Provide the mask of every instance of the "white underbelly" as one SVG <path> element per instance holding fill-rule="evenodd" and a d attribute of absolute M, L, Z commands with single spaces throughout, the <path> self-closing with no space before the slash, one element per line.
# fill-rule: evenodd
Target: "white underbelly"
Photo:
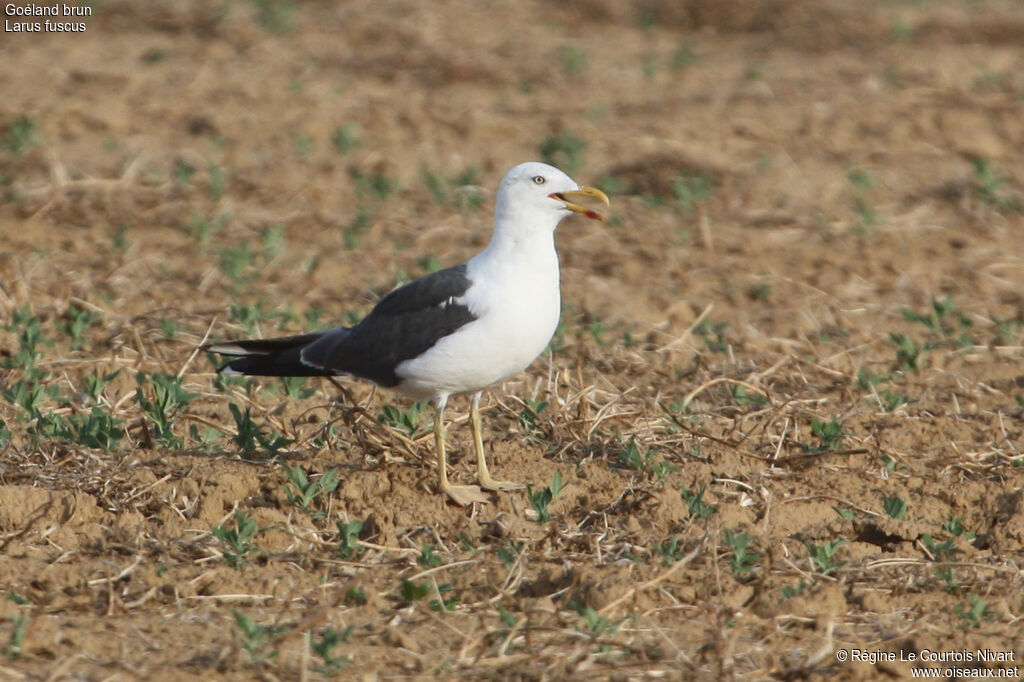
<path fill-rule="evenodd" d="M 402 381 L 398 388 L 413 397 L 421 399 L 454 394 L 476 392 L 497 384 L 523 371 L 545 350 L 557 327 L 560 311 L 560 301 L 556 279 L 553 287 L 527 286 L 500 300 L 491 299 L 489 309 L 481 311 L 480 317 L 440 340 L 430 349 L 417 358 L 400 363 L 396 368 L 396 374 Z"/>

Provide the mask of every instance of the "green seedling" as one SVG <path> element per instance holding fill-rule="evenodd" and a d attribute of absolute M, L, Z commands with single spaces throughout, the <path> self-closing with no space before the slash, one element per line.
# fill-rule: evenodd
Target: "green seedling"
<path fill-rule="evenodd" d="M 264 228 L 261 232 L 260 237 L 261 252 L 260 256 L 263 262 L 269 264 L 283 254 L 287 246 L 287 236 L 285 226 L 278 224 Z"/>
<path fill-rule="evenodd" d="M 320 659 L 321 664 L 314 667 L 316 671 L 329 677 L 337 676 L 347 664 L 352 661 L 349 657 L 342 655 L 336 655 L 334 651 L 338 645 L 346 642 L 353 629 L 351 625 L 339 632 L 330 627 L 323 628 L 318 637 L 311 637 L 310 644 L 312 653 Z"/>
<path fill-rule="evenodd" d="M 564 487 L 560 473 L 557 470 L 553 475 L 551 482 L 548 487 L 538 491 L 534 491 L 531 485 L 527 483 L 527 496 L 531 505 L 537 514 L 537 521 L 543 523 L 551 519 L 548 506 Z"/>
<path fill-rule="evenodd" d="M 851 510 L 833 506 L 833 509 L 841 519 L 852 521 L 855 521 L 859 518 L 855 512 Z"/>
<path fill-rule="evenodd" d="M 546 137 L 540 148 L 541 159 L 546 163 L 561 168 L 570 175 L 578 171 L 582 164 L 581 156 L 585 146 L 585 142 L 568 131 L 564 131 Z"/>
<path fill-rule="evenodd" d="M 953 536 L 958 537 L 962 537 L 969 541 L 973 541 L 977 537 L 976 533 L 966 531 L 963 526 L 963 516 L 959 516 L 953 517 L 952 513 L 947 515 L 947 520 L 942 524 L 941 529 Z"/>
<path fill-rule="evenodd" d="M 286 0 L 248 0 L 255 10 L 257 21 L 262 29 L 269 33 L 276 34 L 284 34 L 289 32 L 293 29 L 297 7 L 296 3 Z"/>
<path fill-rule="evenodd" d="M 847 433 L 842 425 L 835 416 L 830 421 L 826 422 L 815 417 L 812 417 L 811 424 L 811 432 L 814 437 L 818 439 L 819 445 L 813 448 L 804 448 L 810 452 L 815 452 L 819 453 L 832 451 L 840 449 L 844 437 Z"/>
<path fill-rule="evenodd" d="M 970 316 L 957 309 L 950 295 L 940 299 L 932 299 L 930 308 L 924 314 L 905 308 L 901 311 L 904 319 L 909 322 L 915 322 L 924 325 L 933 339 L 940 338 L 943 344 L 959 347 L 969 346 L 973 341 L 969 333 L 973 325 Z M 936 343 L 924 344 L 923 348 L 933 347 Z"/>
<path fill-rule="evenodd" d="M 868 232 L 868 230 L 881 224 L 881 220 L 875 208 L 870 205 L 862 198 L 858 196 L 853 203 L 853 209 L 857 219 L 852 226 L 852 231 L 856 234 L 862 235 Z"/>
<path fill-rule="evenodd" d="M 883 497 L 883 508 L 887 516 L 895 520 L 905 520 L 907 516 L 908 507 L 905 501 L 898 496 L 894 494 L 895 495 Z"/>
<path fill-rule="evenodd" d="M 351 175 L 354 181 L 357 194 L 362 197 L 370 197 L 379 201 L 386 199 L 400 188 L 397 180 L 381 173 L 377 172 L 370 174 L 364 174 L 357 170 L 352 170 Z"/>
<path fill-rule="evenodd" d="M 1024 321 L 1016 319 L 1004 319 L 993 315 L 992 320 L 996 329 L 997 345 L 1013 345 L 1017 344 L 1020 338 L 1022 328 L 1024 328 Z"/>
<path fill-rule="evenodd" d="M 174 181 L 179 184 L 186 185 L 190 183 L 197 169 L 191 164 L 180 158 L 175 158 L 171 173 Z"/>
<path fill-rule="evenodd" d="M 688 68 L 697 62 L 699 58 L 694 51 L 690 40 L 686 39 L 682 39 L 677 45 L 671 56 L 671 69 L 675 71 L 681 71 Z"/>
<path fill-rule="evenodd" d="M 218 216 L 212 220 L 207 219 L 197 214 L 193 213 L 184 225 L 185 232 L 200 245 L 204 245 L 209 242 L 211 237 L 222 230 L 226 225 L 229 218 L 225 215 Z"/>
<path fill-rule="evenodd" d="M 648 449 L 641 455 L 634 441 L 619 455 L 620 462 L 625 466 L 634 471 L 648 471 L 656 475 L 663 484 L 669 473 L 678 470 L 678 466 L 671 465 L 664 459 L 655 459 L 658 450 Z"/>
<path fill-rule="evenodd" d="M 173 339 L 177 333 L 177 324 L 170 318 L 162 317 L 160 321 L 160 329 L 165 339 Z"/>
<path fill-rule="evenodd" d="M 441 267 L 441 263 L 439 259 L 434 256 L 427 256 L 419 259 L 417 263 L 424 274 L 429 274 L 438 271 Z"/>
<path fill-rule="evenodd" d="M 608 342 L 604 340 L 603 336 L 607 330 L 607 328 L 605 324 L 597 320 L 591 320 L 586 326 L 586 330 L 599 346 L 607 346 Z"/>
<path fill-rule="evenodd" d="M 300 509 L 308 512 L 315 501 L 322 496 L 329 496 L 338 487 L 338 467 L 332 468 L 316 478 L 312 478 L 309 472 L 300 466 L 290 467 L 282 461 L 281 465 L 286 475 L 288 484 L 285 488 L 285 493 L 289 502 Z"/>
<path fill-rule="evenodd" d="M 252 661 L 262 661 L 276 657 L 278 653 L 276 649 L 271 646 L 272 641 L 281 635 L 287 632 L 288 628 L 284 626 L 262 625 L 256 624 L 253 619 L 237 610 L 232 610 L 236 625 L 243 639 L 243 647 L 248 653 Z"/>
<path fill-rule="evenodd" d="M 964 553 L 956 546 L 954 537 L 948 538 L 942 542 L 935 541 L 930 534 L 924 533 L 921 539 L 932 561 L 943 563 L 956 561 L 956 555 Z M 952 566 L 937 566 L 934 574 L 944 582 L 947 592 L 952 594 L 960 590 L 955 580 L 955 573 Z"/>
<path fill-rule="evenodd" d="M 215 427 L 207 427 L 201 432 L 196 424 L 189 424 L 189 438 L 193 441 L 200 444 L 202 450 L 210 450 L 212 445 L 224 437 L 224 433 Z"/>
<path fill-rule="evenodd" d="M 35 119 L 23 116 L 16 119 L 9 125 L 0 139 L 0 147 L 4 150 L 15 160 L 22 158 L 30 149 L 38 144 L 38 139 L 36 131 L 37 125 Z"/>
<path fill-rule="evenodd" d="M 35 433 L 50 438 L 59 438 L 89 448 L 98 448 L 108 451 L 116 449 L 124 434 L 123 422 L 107 413 L 100 406 L 94 406 L 88 413 L 65 416 L 52 413 L 40 416 Z"/>
<path fill-rule="evenodd" d="M 210 163 L 208 167 L 208 178 L 206 188 L 209 195 L 213 200 L 218 201 L 223 197 L 226 191 L 227 183 L 227 177 L 225 171 L 215 164 Z"/>
<path fill-rule="evenodd" d="M 243 241 L 235 245 L 218 250 L 219 268 L 237 289 L 254 276 L 252 271 L 254 267 L 255 255 L 248 241 Z"/>
<path fill-rule="evenodd" d="M 969 602 L 966 608 L 962 605 L 956 605 L 954 608 L 955 613 L 968 625 L 973 628 L 979 628 L 983 620 L 993 620 L 999 617 L 999 612 L 988 609 L 986 601 L 972 594 L 969 598 Z"/>
<path fill-rule="evenodd" d="M 561 61 L 563 69 L 568 76 L 576 77 L 582 75 L 586 68 L 587 59 L 586 54 L 582 49 L 574 46 L 562 46 L 559 50 L 559 57 Z"/>
<path fill-rule="evenodd" d="M 11 632 L 6 642 L 3 646 L 3 652 L 6 657 L 12 660 L 19 658 L 23 652 L 23 645 L 27 635 L 28 618 L 26 616 L 17 615 L 10 617 L 11 627 Z"/>
<path fill-rule="evenodd" d="M 415 402 L 408 409 L 404 410 L 390 404 L 383 407 L 378 419 L 387 426 L 401 430 L 414 437 L 420 434 L 424 429 L 424 413 L 427 402 Z"/>
<path fill-rule="evenodd" d="M 394 284 L 393 288 L 397 288 L 402 286 L 412 281 L 411 277 L 405 270 L 399 269 L 394 276 Z"/>
<path fill-rule="evenodd" d="M 892 472 L 896 470 L 897 464 L 896 460 L 884 454 L 880 454 L 879 459 L 887 471 Z"/>
<path fill-rule="evenodd" d="M 849 181 L 857 190 L 865 192 L 873 188 L 875 184 L 874 176 L 869 172 L 857 167 L 850 167 L 847 172 L 847 177 Z"/>
<path fill-rule="evenodd" d="M 781 593 L 784 599 L 789 599 L 800 594 L 805 591 L 809 584 L 805 582 L 801 581 L 797 586 L 785 586 L 781 589 Z"/>
<path fill-rule="evenodd" d="M 538 440 L 545 439 L 549 436 L 546 431 L 541 425 L 541 415 L 546 411 L 549 406 L 549 402 L 545 401 L 535 401 L 528 398 L 522 398 L 525 408 L 521 410 L 518 416 L 520 424 L 524 432 L 530 440 Z"/>
<path fill-rule="evenodd" d="M 258 550 L 251 542 L 258 535 L 265 532 L 268 528 L 260 528 L 256 520 L 245 515 L 240 509 L 236 509 L 233 516 L 234 526 L 230 527 L 226 524 L 212 527 L 210 533 L 224 545 L 223 555 L 227 564 L 233 568 L 240 570 L 249 554 Z"/>
<path fill-rule="evenodd" d="M 635 442 L 631 442 L 627 449 L 623 451 L 619 454 L 619 459 L 622 464 L 635 471 L 641 470 L 645 464 L 644 456 L 641 456 Z M 648 456 L 655 452 L 652 450 L 648 450 Z"/>
<path fill-rule="evenodd" d="M 307 387 L 308 379 L 305 377 L 281 377 L 280 380 L 282 387 L 286 396 L 293 399 L 307 399 L 313 396 L 316 392 L 316 388 Z"/>
<path fill-rule="evenodd" d="M 400 588 L 400 594 L 403 600 L 409 603 L 413 603 L 425 599 L 429 594 L 431 585 L 428 580 L 418 584 L 403 577 Z"/>
<path fill-rule="evenodd" d="M 441 557 L 435 553 L 435 546 L 428 544 L 422 546 L 420 555 L 417 559 L 417 563 L 424 568 L 433 568 L 440 565 L 442 562 L 442 557 Z"/>
<path fill-rule="evenodd" d="M 304 326 L 307 328 L 311 328 L 318 329 L 324 326 L 323 320 L 324 310 L 318 306 L 312 306 L 303 313 Z"/>
<path fill-rule="evenodd" d="M 515 544 L 510 541 L 503 547 L 498 549 L 496 553 L 497 557 L 502 563 L 506 571 L 511 570 L 524 548 L 523 544 Z"/>
<path fill-rule="evenodd" d="M 458 596 L 454 596 L 447 598 L 444 597 L 445 594 L 454 591 L 454 586 L 450 583 L 437 584 L 437 593 L 440 598 L 431 600 L 428 605 L 431 610 L 437 612 L 445 611 L 446 612 L 454 611 L 459 602 Z"/>
<path fill-rule="evenodd" d="M 298 322 L 298 317 L 289 309 L 264 311 L 263 301 L 255 304 L 246 304 L 234 303 L 229 306 L 229 316 L 232 322 L 240 323 L 248 335 L 254 335 L 258 329 L 259 325 L 264 322 L 276 322 L 279 329 L 288 324 Z"/>
<path fill-rule="evenodd" d="M 244 412 L 234 403 L 230 403 L 229 408 L 235 421 L 237 430 L 234 441 L 246 455 L 251 455 L 261 449 L 275 455 L 282 448 L 292 443 L 292 440 L 275 433 L 265 434 L 251 418 L 251 408 L 246 407 Z"/>
<path fill-rule="evenodd" d="M 464 210 L 479 208 L 483 203 L 483 197 L 480 191 L 481 185 L 478 168 L 472 167 L 450 177 L 446 177 L 430 171 L 424 167 L 422 171 L 425 182 L 433 200 L 440 205 L 452 205 Z"/>
<path fill-rule="evenodd" d="M 38 348 L 40 344 L 51 346 L 52 344 L 43 334 L 39 324 L 39 320 L 27 307 L 14 310 L 11 323 L 2 327 L 7 330 L 16 334 L 18 339 L 18 349 L 12 356 L 4 357 L 0 363 L 5 368 L 21 370 L 26 380 L 36 380 L 42 378 L 43 372 L 37 368 L 37 364 L 43 353 Z"/>
<path fill-rule="evenodd" d="M 27 636 L 28 628 L 28 617 L 20 615 L 15 615 L 10 617 L 11 625 L 11 633 L 1 650 L 6 657 L 12 660 L 19 658 L 23 652 L 23 645 Z M 28 605 L 30 601 L 10 590 L 6 595 L 6 599 L 20 606 Z"/>
<path fill-rule="evenodd" d="M 585 629 L 577 628 L 595 638 L 604 635 L 613 635 L 617 634 L 619 627 L 619 622 L 613 622 L 606 617 L 602 616 L 591 606 L 588 606 L 577 609 Z"/>
<path fill-rule="evenodd" d="M 880 405 L 885 412 L 892 412 L 905 405 L 911 402 L 908 396 L 900 394 L 888 389 L 877 392 Z"/>
<path fill-rule="evenodd" d="M 497 608 L 499 619 L 502 624 L 506 629 L 510 629 L 514 627 L 519 620 L 509 612 L 505 607 L 498 605 Z"/>
<path fill-rule="evenodd" d="M 83 333 L 92 325 L 100 319 L 100 314 L 74 306 L 71 306 L 68 310 L 63 319 L 58 324 L 59 328 L 72 340 L 71 349 L 76 350 L 80 349 L 83 343 Z"/>
<path fill-rule="evenodd" d="M 708 174 L 697 171 L 680 173 L 671 183 L 674 197 L 679 206 L 689 213 L 693 211 L 699 203 L 709 196 L 714 186 L 713 179 Z"/>
<path fill-rule="evenodd" d="M 336 127 L 333 132 L 331 138 L 331 142 L 336 152 L 343 155 L 353 150 L 358 146 L 359 130 L 358 124 L 352 123 L 348 123 Z"/>
<path fill-rule="evenodd" d="M 56 385 L 45 386 L 28 379 L 21 379 L 2 391 L 3 397 L 11 403 L 20 407 L 24 412 L 23 421 L 31 422 L 35 420 L 40 427 L 44 417 L 40 410 L 41 406 L 47 402 L 57 398 L 59 389 Z"/>
<path fill-rule="evenodd" d="M 843 562 L 834 562 L 834 556 L 840 547 L 844 544 L 845 540 L 841 538 L 819 545 L 808 542 L 804 542 L 811 560 L 816 569 L 824 575 L 833 575 L 835 571 Z"/>
<path fill-rule="evenodd" d="M 878 385 L 891 379 L 891 375 L 876 375 L 869 369 L 863 368 L 857 372 L 857 384 L 861 391 L 869 392 Z"/>
<path fill-rule="evenodd" d="M 678 537 L 673 537 L 657 546 L 658 551 L 664 558 L 665 565 L 669 565 L 681 559 L 685 556 L 684 547 L 682 546 Z"/>
<path fill-rule="evenodd" d="M 724 541 L 730 548 L 732 555 L 730 561 L 731 570 L 734 576 L 740 577 L 752 572 L 762 555 L 749 551 L 749 547 L 754 539 L 752 535 L 738 531 L 724 530 Z"/>
<path fill-rule="evenodd" d="M 465 532 L 461 532 L 456 535 L 456 538 L 459 542 L 460 548 L 463 552 L 467 552 L 474 555 L 479 551 L 479 547 Z"/>
<path fill-rule="evenodd" d="M 344 248 L 350 250 L 357 248 L 361 238 L 372 227 L 373 221 L 373 213 L 369 208 L 363 207 L 359 207 L 355 216 L 351 222 L 342 227 L 342 236 Z"/>
<path fill-rule="evenodd" d="M 175 415 L 199 395 L 185 391 L 180 382 L 180 378 L 172 375 L 155 374 L 150 377 L 140 371 L 136 376 L 137 384 L 136 395 L 139 405 L 153 427 L 155 440 L 169 448 L 181 448 L 184 444 L 182 439 L 174 434 L 172 429 Z M 152 398 L 147 395 L 146 386 L 151 388 Z"/>
<path fill-rule="evenodd" d="M 348 521 L 338 520 L 337 525 L 339 532 L 339 540 L 338 553 L 341 558 L 346 559 L 353 559 L 363 552 L 363 548 L 359 541 L 359 536 L 364 527 L 364 521 L 360 520 L 356 520 Z"/>
<path fill-rule="evenodd" d="M 117 251 L 123 253 L 127 251 L 131 244 L 128 240 L 127 236 L 129 225 L 125 223 L 121 223 L 109 232 L 111 246 Z"/>
<path fill-rule="evenodd" d="M 104 376 L 89 374 L 84 377 L 84 392 L 89 396 L 90 400 L 94 405 L 98 405 L 104 402 L 103 392 L 109 383 L 120 374 L 120 369 Z"/>
<path fill-rule="evenodd" d="M 1020 196 L 1013 192 L 1004 190 L 1006 178 L 998 174 L 989 160 L 980 158 L 972 160 L 974 175 L 972 191 L 974 196 L 991 208 L 1001 213 L 1020 213 L 1024 208 Z"/>
<path fill-rule="evenodd" d="M 728 349 L 728 343 L 726 334 L 726 330 L 728 326 L 728 322 L 713 322 L 708 319 L 704 319 L 697 325 L 693 329 L 693 333 L 700 337 L 704 342 L 708 350 L 712 352 L 720 352 L 725 353 Z"/>
<path fill-rule="evenodd" d="M 358 586 L 353 586 L 347 590 L 344 599 L 346 604 L 352 606 L 364 606 L 367 602 L 367 598 L 363 589 Z"/>
<path fill-rule="evenodd" d="M 744 385 L 731 385 L 730 390 L 736 405 L 742 407 L 746 406 L 759 407 L 766 405 L 768 401 L 766 397 L 759 393 L 748 390 Z"/>
<path fill-rule="evenodd" d="M 703 500 L 706 489 L 706 485 L 701 485 L 696 494 L 691 493 L 685 486 L 681 491 L 681 497 L 687 503 L 690 514 L 692 518 L 708 518 L 715 514 L 718 510 L 717 506 L 710 505 Z"/>
<path fill-rule="evenodd" d="M 292 131 L 290 136 L 294 153 L 300 159 L 307 159 L 314 146 L 314 139 L 309 135 L 300 131 Z"/>
<path fill-rule="evenodd" d="M 225 374 L 217 374 L 213 382 L 213 386 L 219 393 L 226 394 L 230 392 L 232 388 L 242 388 L 246 394 L 252 395 L 254 380 L 250 377 Z M 211 362 L 216 369 L 221 364 L 211 358 Z"/>
<path fill-rule="evenodd" d="M 900 333 L 890 333 L 890 338 L 897 348 L 897 355 L 893 365 L 894 370 L 912 371 L 917 372 L 919 368 L 918 362 L 921 351 L 925 349 L 916 343 L 909 335 Z"/>

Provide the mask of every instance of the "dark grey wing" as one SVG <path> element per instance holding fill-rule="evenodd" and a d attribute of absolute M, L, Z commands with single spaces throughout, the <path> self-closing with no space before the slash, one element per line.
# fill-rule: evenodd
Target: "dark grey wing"
<path fill-rule="evenodd" d="M 396 289 L 383 298 L 365 319 L 342 335 L 330 334 L 303 348 L 301 356 L 303 362 L 318 369 L 348 374 L 368 379 L 381 386 L 391 387 L 400 383 L 394 369 L 402 362 L 419 356 L 445 337 L 478 318 L 467 306 L 457 301 L 473 284 L 467 275 L 466 264 L 436 272 Z"/>

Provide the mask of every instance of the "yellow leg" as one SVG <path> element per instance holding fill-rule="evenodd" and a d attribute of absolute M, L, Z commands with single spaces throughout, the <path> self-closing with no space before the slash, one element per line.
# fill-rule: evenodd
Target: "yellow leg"
<path fill-rule="evenodd" d="M 449 481 L 447 474 L 447 465 L 445 443 L 445 431 L 443 421 L 443 412 L 446 401 L 440 401 L 435 405 L 434 424 L 434 430 L 437 455 L 439 483 L 440 490 L 446 494 L 455 502 L 460 505 L 466 506 L 476 502 L 487 502 L 489 501 L 478 486 L 466 486 L 452 485 Z"/>
<path fill-rule="evenodd" d="M 471 424 L 475 449 L 477 457 L 478 475 L 478 480 L 482 488 L 489 490 L 508 490 L 522 488 L 522 484 L 505 481 L 499 481 L 492 478 L 489 472 L 483 445 L 481 420 L 479 410 L 480 393 L 472 395 L 470 408 Z"/>

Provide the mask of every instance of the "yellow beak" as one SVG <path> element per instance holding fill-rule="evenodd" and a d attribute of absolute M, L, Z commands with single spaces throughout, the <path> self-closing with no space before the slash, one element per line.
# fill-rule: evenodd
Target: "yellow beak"
<path fill-rule="evenodd" d="M 610 201 L 606 194 L 600 190 L 592 187 L 581 186 L 579 190 L 555 193 L 552 193 L 549 197 L 563 202 L 568 209 L 574 212 L 580 213 L 591 219 L 602 220 L 604 219 L 602 215 L 594 211 L 572 201 L 571 199 L 581 197 L 596 198 L 603 202 L 605 205 L 610 207 Z"/>

